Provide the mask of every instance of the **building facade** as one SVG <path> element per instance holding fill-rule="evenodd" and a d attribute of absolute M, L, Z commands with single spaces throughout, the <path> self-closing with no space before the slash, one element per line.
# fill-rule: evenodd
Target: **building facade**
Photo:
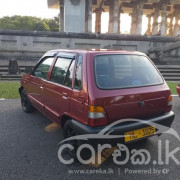
<path fill-rule="evenodd" d="M 92 14 L 95 13 L 95 33 L 101 33 L 101 16 L 103 12 L 109 13 L 108 33 L 121 33 L 120 20 L 121 14 L 125 13 L 131 15 L 131 27 L 130 34 L 141 34 L 142 30 L 142 19 L 143 15 L 146 15 L 148 19 L 148 25 L 146 35 L 167 35 L 172 36 L 177 35 L 180 30 L 179 22 L 180 20 L 180 0 L 48 0 L 48 8 L 59 8 L 60 12 L 60 32 L 79 32 L 77 33 L 85 32 L 92 32 Z M 159 23 L 158 18 L 161 17 L 161 21 Z"/>

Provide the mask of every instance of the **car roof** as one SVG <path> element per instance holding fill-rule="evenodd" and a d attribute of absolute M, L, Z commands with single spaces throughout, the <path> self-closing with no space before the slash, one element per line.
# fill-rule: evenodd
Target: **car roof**
<path fill-rule="evenodd" d="M 77 53 L 88 54 L 86 53 L 91 54 L 126 54 L 141 55 L 145 55 L 144 53 L 136 51 L 120 50 L 103 49 L 102 49 L 55 49 L 57 50 L 53 50 L 46 52 L 49 53 L 57 53 L 61 52 L 68 53 Z"/>

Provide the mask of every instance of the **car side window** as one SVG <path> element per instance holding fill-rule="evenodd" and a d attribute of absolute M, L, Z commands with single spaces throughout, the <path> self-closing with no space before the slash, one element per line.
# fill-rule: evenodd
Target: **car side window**
<path fill-rule="evenodd" d="M 52 63 L 54 59 L 54 57 L 48 57 L 44 59 L 35 69 L 33 73 L 33 75 L 39 78 L 45 79 L 47 78 L 48 72 Z"/>
<path fill-rule="evenodd" d="M 71 63 L 71 64 L 67 72 L 64 85 L 68 87 L 71 87 L 72 89 L 72 82 L 74 67 L 75 61 L 74 59 Z"/>
<path fill-rule="evenodd" d="M 59 57 L 56 62 L 54 66 L 51 74 L 50 81 L 60 84 L 64 85 L 65 81 L 66 75 L 71 64 L 72 59 L 64 58 Z"/>
<path fill-rule="evenodd" d="M 77 61 L 75 72 L 75 79 L 74 88 L 80 90 L 82 87 L 82 56 L 79 56 L 78 60 Z"/>

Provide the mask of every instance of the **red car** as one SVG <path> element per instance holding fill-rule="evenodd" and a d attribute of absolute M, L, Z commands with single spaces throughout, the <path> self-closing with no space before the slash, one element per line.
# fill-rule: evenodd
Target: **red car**
<path fill-rule="evenodd" d="M 25 112 L 32 112 L 34 107 L 40 111 L 51 120 L 59 124 L 64 130 L 65 138 L 77 134 L 94 134 L 98 132 L 108 125 L 118 120 L 130 118 L 143 119 L 170 127 L 174 119 L 175 114 L 171 111 L 172 107 L 172 97 L 168 86 L 158 70 L 148 57 L 145 54 L 138 52 L 105 50 L 54 50 L 48 52 L 42 57 L 34 68 L 31 74 L 24 75 L 21 81 L 21 86 L 19 90 L 21 97 L 22 107 Z M 143 123 L 131 123 L 113 127 L 116 132 L 120 134 L 134 131 L 136 133 L 146 127 Z M 135 139 L 143 138 L 143 135 L 136 138 Z"/>
<path fill-rule="evenodd" d="M 180 97 L 180 85 L 179 83 L 177 87 L 176 85 L 176 89 L 179 97 Z"/>

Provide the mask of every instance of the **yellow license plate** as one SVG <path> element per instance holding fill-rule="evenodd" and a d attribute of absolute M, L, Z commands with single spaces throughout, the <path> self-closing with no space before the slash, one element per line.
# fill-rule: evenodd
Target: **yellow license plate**
<path fill-rule="evenodd" d="M 150 136 L 155 134 L 156 133 L 156 129 L 155 126 L 150 126 L 148 127 L 132 131 L 127 132 L 123 135 L 125 135 L 125 142 L 127 142 L 143 138 L 144 137 Z"/>

